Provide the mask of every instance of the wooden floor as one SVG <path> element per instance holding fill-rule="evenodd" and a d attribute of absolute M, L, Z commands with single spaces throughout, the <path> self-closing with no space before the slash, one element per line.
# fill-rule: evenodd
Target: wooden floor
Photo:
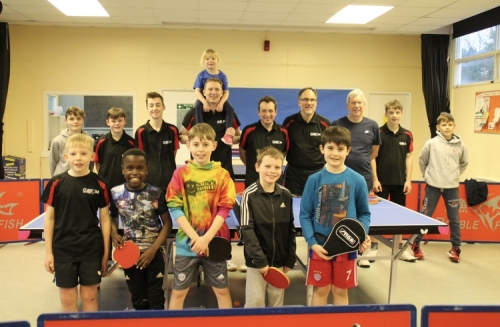
<path fill-rule="evenodd" d="M 395 303 L 407 303 L 415 305 L 418 309 L 427 304 L 500 304 L 500 259 L 500 244 L 462 244 L 462 260 L 458 265 L 450 262 L 446 253 L 450 247 L 449 243 L 431 242 L 422 248 L 426 255 L 425 260 L 412 263 L 399 261 L 396 288 Z M 36 326 L 37 317 L 42 313 L 58 312 L 60 308 L 58 288 L 52 283 L 52 276 L 46 272 L 43 266 L 44 254 L 44 243 L 30 244 L 17 243 L 0 246 L 0 322 L 15 320 L 28 320 L 32 326 Z M 368 269 L 358 268 L 359 286 L 349 292 L 350 304 L 386 304 L 388 296 L 389 274 L 389 261 L 378 260 Z M 111 276 L 103 279 L 99 293 L 99 302 L 100 310 L 124 310 L 132 308 L 122 271 L 118 268 Z M 289 273 L 292 283 L 285 293 L 285 305 L 306 305 L 306 291 L 304 274 L 297 268 Z M 185 303 L 185 307 L 198 308 L 216 308 L 215 297 L 210 287 L 202 282 L 200 288 L 193 284 Z M 230 272 L 230 288 L 233 301 L 242 306 L 244 305 L 245 281 L 245 274 L 240 272 Z M 233 245 L 233 261 L 238 265 L 243 262 L 243 248 Z M 298 238 L 298 254 L 305 254 L 305 243 L 302 238 Z M 381 246 L 379 254 L 389 254 L 388 248 Z M 171 284 L 172 276 L 168 278 Z"/>

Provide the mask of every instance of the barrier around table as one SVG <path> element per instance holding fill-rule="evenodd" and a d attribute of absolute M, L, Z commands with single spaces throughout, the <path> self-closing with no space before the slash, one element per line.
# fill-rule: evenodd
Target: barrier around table
<path fill-rule="evenodd" d="M 63 326 L 86 327 L 90 325 L 94 327 L 119 327 L 134 326 L 163 327 L 167 324 L 171 326 L 202 326 L 206 327 L 234 325 L 236 320 L 239 327 L 254 327 L 261 324 L 280 326 L 316 326 L 320 325 L 329 326 L 334 322 L 336 326 L 353 326 L 357 324 L 361 327 L 365 326 L 376 327 L 385 327 L 396 322 L 398 327 L 416 327 L 416 307 L 408 304 L 399 304 L 397 305 L 362 305 L 340 306 L 310 307 L 291 307 L 248 309 L 223 309 L 152 311 L 128 311 L 62 314 L 41 314 L 38 319 L 38 327 L 56 327 Z"/>
<path fill-rule="evenodd" d="M 32 179 L 28 180 L 23 180 L 1 181 L 0 196 L 0 242 L 5 242 L 18 240 L 18 229 L 39 215 L 41 211 L 40 198 L 40 185 L 41 181 L 38 179 Z"/>
<path fill-rule="evenodd" d="M 30 323 L 27 321 L 12 321 L 8 322 L 0 322 L 0 327 L 30 327 Z"/>
<path fill-rule="evenodd" d="M 429 306 L 423 306 L 421 314 L 421 327 L 467 327 L 480 325 L 481 326 L 497 326 L 500 321 L 500 305 L 431 305 Z"/>

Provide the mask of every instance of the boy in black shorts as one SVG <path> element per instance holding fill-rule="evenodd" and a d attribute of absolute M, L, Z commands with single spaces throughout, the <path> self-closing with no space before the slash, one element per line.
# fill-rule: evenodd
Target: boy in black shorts
<path fill-rule="evenodd" d="M 47 204 L 44 223 L 44 229 L 46 250 L 45 267 L 49 273 L 55 273 L 55 283 L 59 287 L 62 311 L 67 312 L 73 312 L 78 311 L 78 298 L 79 292 L 82 305 L 82 311 L 98 311 L 97 289 L 102 276 L 106 273 L 109 254 L 110 228 L 109 205 L 110 193 L 105 181 L 89 169 L 89 165 L 93 158 L 93 138 L 83 134 L 76 134 L 69 137 L 65 145 L 64 157 L 71 169 L 55 176 L 50 180 L 41 197 L 41 201 Z M 99 219 L 96 213 L 99 209 Z"/>
<path fill-rule="evenodd" d="M 111 204 L 112 230 L 111 234 L 114 248 L 121 247 L 127 239 L 136 243 L 141 250 L 141 254 L 136 264 L 130 268 L 124 269 L 125 277 L 132 299 L 133 306 L 135 310 L 164 309 L 164 293 L 162 288 L 164 276 L 165 265 L 162 252 L 166 239 L 172 228 L 172 222 L 166 205 L 164 192 L 159 188 L 148 184 L 144 182 L 148 173 L 148 162 L 147 155 L 140 149 L 129 149 L 123 155 L 122 171 L 126 182 L 113 188 L 111 192 L 114 200 Z M 118 232 L 118 212 L 122 218 L 124 233 L 123 238 Z"/>
<path fill-rule="evenodd" d="M 179 225 L 179 229 L 176 236 L 176 253 L 174 271 L 174 282 L 168 309 L 182 309 L 185 298 L 189 290 L 193 276 L 198 270 L 198 263 L 202 264 L 205 278 L 212 288 L 216 296 L 219 308 L 231 308 L 232 304 L 228 284 L 227 267 L 226 262 L 216 262 L 204 257 L 210 241 L 216 236 L 223 237 L 229 240 L 229 228 L 225 221 L 234 205 L 236 196 L 234 183 L 227 170 L 221 167 L 221 162 L 211 161 L 211 155 L 217 146 L 215 130 L 206 123 L 195 124 L 189 132 L 187 145 L 193 157 L 187 164 L 175 170 L 171 181 L 168 187 L 166 199 L 172 215 Z"/>

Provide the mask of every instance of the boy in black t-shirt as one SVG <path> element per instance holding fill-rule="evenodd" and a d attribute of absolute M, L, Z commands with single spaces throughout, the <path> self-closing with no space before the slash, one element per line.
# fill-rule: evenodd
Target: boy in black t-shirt
<path fill-rule="evenodd" d="M 161 189 L 144 182 L 148 173 L 148 161 L 147 156 L 141 149 L 129 149 L 123 155 L 122 172 L 126 182 L 112 189 L 111 215 L 113 219 L 112 224 L 112 235 L 113 246 L 120 247 L 124 244 L 125 240 L 130 240 L 136 243 L 141 250 L 141 254 L 136 264 L 130 268 L 124 269 L 125 277 L 132 299 L 133 306 L 135 310 L 160 309 L 165 309 L 164 292 L 162 288 L 164 276 L 165 265 L 161 249 L 165 244 L 168 235 L 172 228 L 171 218 L 166 205 L 165 194 Z M 124 230 L 124 238 L 118 234 L 118 212 L 122 218 Z"/>
<path fill-rule="evenodd" d="M 135 147 L 135 143 L 134 138 L 127 134 L 124 129 L 127 122 L 125 109 L 113 107 L 108 110 L 107 115 L 106 123 L 110 128 L 110 132 L 101 136 L 96 143 L 95 148 L 95 156 L 94 160 L 98 174 L 106 180 L 110 189 L 125 182 L 124 176 L 121 171 L 122 157 L 124 152 Z"/>
<path fill-rule="evenodd" d="M 55 273 L 55 283 L 59 287 L 62 311 L 67 312 L 78 312 L 78 296 L 79 292 L 82 305 L 82 311 L 98 311 L 97 291 L 102 275 L 106 273 L 110 235 L 109 199 L 110 193 L 105 181 L 89 169 L 89 164 L 93 159 L 93 138 L 83 134 L 76 134 L 69 137 L 65 145 L 64 159 L 69 163 L 70 169 L 53 177 L 49 182 L 42 195 L 41 201 L 47 204 L 44 223 L 44 229 L 46 249 L 45 268 L 50 273 Z M 99 209 L 99 219 L 96 213 Z"/>
<path fill-rule="evenodd" d="M 179 131 L 176 126 L 168 123 L 163 120 L 163 113 L 165 109 L 164 100 L 162 96 L 155 92 L 149 92 L 146 96 L 146 103 L 148 112 L 151 118 L 143 125 L 136 130 L 135 135 L 136 148 L 143 150 L 148 156 L 149 172 L 145 182 L 158 187 L 165 191 L 171 179 L 176 166 L 175 158 L 177 150 L 179 149 Z"/>

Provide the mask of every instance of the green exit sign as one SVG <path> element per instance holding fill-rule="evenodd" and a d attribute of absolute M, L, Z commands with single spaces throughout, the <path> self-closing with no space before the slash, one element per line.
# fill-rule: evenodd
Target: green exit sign
<path fill-rule="evenodd" d="M 178 103 L 177 105 L 177 109 L 180 110 L 188 110 L 193 108 L 195 106 L 191 103 L 187 104 L 183 103 Z"/>

